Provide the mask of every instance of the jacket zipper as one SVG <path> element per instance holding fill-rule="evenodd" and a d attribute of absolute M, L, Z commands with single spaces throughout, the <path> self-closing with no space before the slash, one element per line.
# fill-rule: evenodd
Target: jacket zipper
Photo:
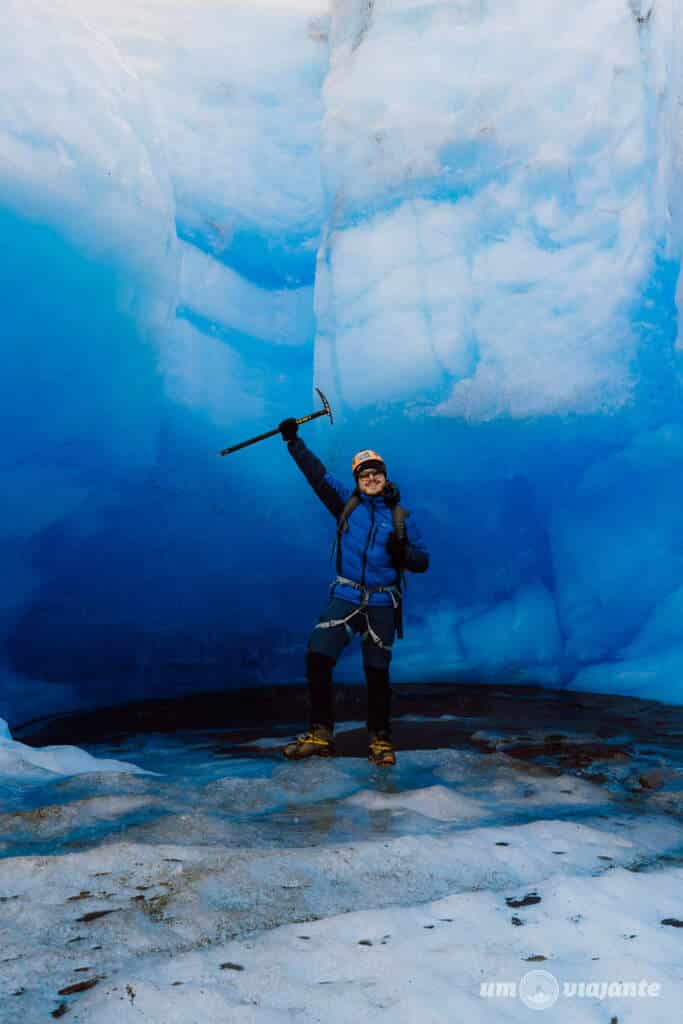
<path fill-rule="evenodd" d="M 367 557 L 368 550 L 372 536 L 375 519 L 375 506 L 373 502 L 371 506 L 371 524 L 363 554 L 362 565 L 362 571 L 361 584 L 365 587 L 365 581 Z"/>

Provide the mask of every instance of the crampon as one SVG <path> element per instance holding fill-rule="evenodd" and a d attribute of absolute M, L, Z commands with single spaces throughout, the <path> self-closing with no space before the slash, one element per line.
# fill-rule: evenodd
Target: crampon
<path fill-rule="evenodd" d="M 368 752 L 368 759 L 378 766 L 391 766 L 396 764 L 396 757 L 393 745 L 387 737 L 380 734 L 376 734 L 371 736 Z"/>

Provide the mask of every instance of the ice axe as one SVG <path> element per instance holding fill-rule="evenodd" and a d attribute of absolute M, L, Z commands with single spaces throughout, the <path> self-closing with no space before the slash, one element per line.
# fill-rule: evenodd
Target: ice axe
<path fill-rule="evenodd" d="M 323 408 L 308 415 L 295 419 L 298 426 L 308 422 L 325 415 L 329 416 L 331 425 L 333 422 L 333 414 L 329 403 L 322 391 L 316 387 L 315 389 L 319 396 L 323 404 Z M 241 449 L 259 442 L 280 433 L 279 428 L 274 429 L 232 446 L 224 449 L 218 453 L 222 456 L 227 455 Z"/>

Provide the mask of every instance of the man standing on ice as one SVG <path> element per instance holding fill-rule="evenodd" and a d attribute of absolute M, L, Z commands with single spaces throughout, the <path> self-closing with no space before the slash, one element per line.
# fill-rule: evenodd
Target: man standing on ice
<path fill-rule="evenodd" d="M 292 418 L 284 420 L 278 427 L 290 453 L 319 498 L 337 520 L 337 577 L 332 584 L 329 604 L 313 630 L 308 643 L 306 665 L 310 702 L 310 730 L 284 747 L 283 754 L 290 759 L 334 755 L 333 727 L 332 671 L 341 652 L 357 632 L 361 634 L 363 662 L 368 692 L 369 759 L 384 767 L 397 763 L 391 738 L 389 667 L 395 633 L 401 636 L 401 576 L 404 571 L 425 572 L 430 559 L 413 519 L 406 523 L 408 513 L 399 505 L 400 495 L 397 487 L 387 480 L 385 463 L 377 453 L 367 449 L 356 454 L 351 467 L 357 486 L 352 490 L 333 477 L 297 434 L 297 421 Z"/>

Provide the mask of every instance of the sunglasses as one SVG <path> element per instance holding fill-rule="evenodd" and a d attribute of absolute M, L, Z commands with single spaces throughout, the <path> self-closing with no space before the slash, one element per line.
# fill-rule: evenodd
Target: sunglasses
<path fill-rule="evenodd" d="M 382 471 L 378 471 L 368 470 L 358 474 L 358 480 L 367 480 L 371 478 L 375 478 L 384 477 L 385 475 Z"/>

